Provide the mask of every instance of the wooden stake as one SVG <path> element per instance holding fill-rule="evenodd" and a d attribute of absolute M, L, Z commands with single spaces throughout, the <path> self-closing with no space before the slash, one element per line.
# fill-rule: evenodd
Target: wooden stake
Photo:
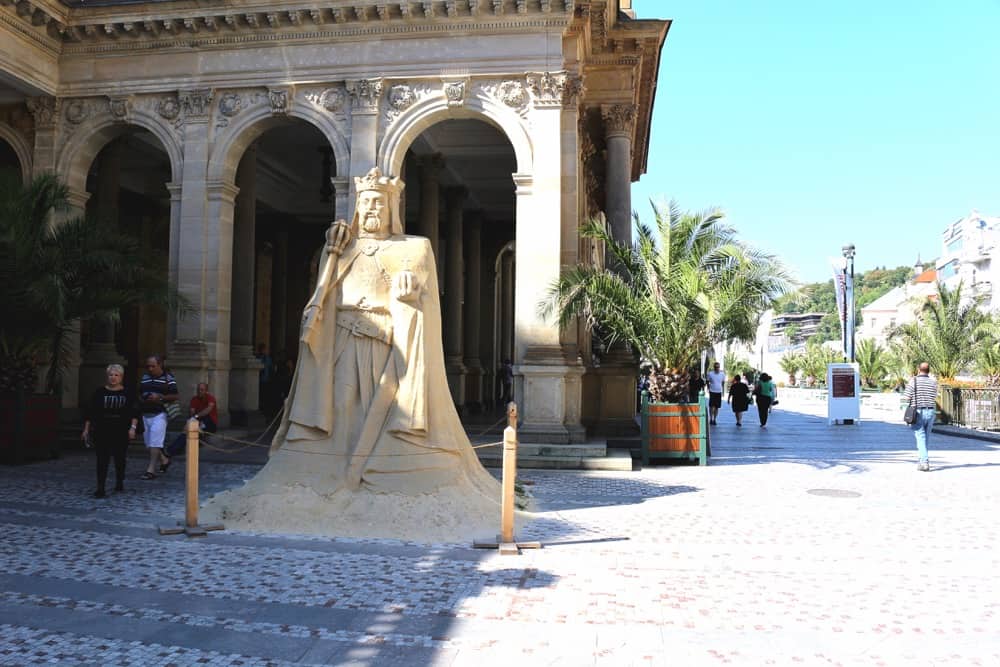
<path fill-rule="evenodd" d="M 185 521 L 174 526 L 159 526 L 160 535 L 170 535 L 183 533 L 190 537 L 205 537 L 208 531 L 215 531 L 224 530 L 223 524 L 199 525 L 198 521 L 199 499 L 198 481 L 199 477 L 199 441 L 200 423 L 198 419 L 190 418 L 185 426 L 187 450 L 186 455 L 185 481 L 186 489 Z"/>
<path fill-rule="evenodd" d="M 494 541 L 474 541 L 473 548 L 484 548 L 497 549 L 501 555 L 515 555 L 520 553 L 520 549 L 529 548 L 541 548 L 540 542 L 518 542 L 515 537 L 514 530 L 517 460 L 517 420 L 518 414 L 515 402 L 510 402 L 507 407 L 508 425 L 504 430 L 502 476 L 501 521 L 501 532 Z"/>

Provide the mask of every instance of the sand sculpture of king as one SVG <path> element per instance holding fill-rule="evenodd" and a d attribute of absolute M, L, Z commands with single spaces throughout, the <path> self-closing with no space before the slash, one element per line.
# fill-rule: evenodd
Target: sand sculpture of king
<path fill-rule="evenodd" d="M 331 224 L 315 290 L 304 311 L 297 366 L 280 427 L 272 441 L 270 461 L 254 479 L 223 501 L 227 521 L 240 520 L 264 528 L 276 528 L 277 514 L 302 514 L 287 528 L 303 530 L 311 517 L 332 524 L 328 530 L 309 531 L 334 533 L 347 517 L 330 517 L 324 508 L 361 518 L 363 511 L 414 513 L 412 517 L 396 517 L 399 522 L 435 520 L 423 515 L 434 508 L 416 508 L 412 505 L 441 503 L 440 512 L 465 511 L 471 523 L 494 517 L 499 497 L 499 485 L 479 463 L 454 407 L 447 383 L 442 345 L 440 308 L 434 255 L 428 238 L 404 235 L 399 208 L 402 180 L 384 176 L 377 168 L 355 180 L 357 199 L 353 222 L 338 221 Z M 401 496 L 387 505 L 376 500 L 379 495 Z M 462 523 L 461 516 L 441 520 Z M 368 496 L 359 506 L 355 496 Z"/>

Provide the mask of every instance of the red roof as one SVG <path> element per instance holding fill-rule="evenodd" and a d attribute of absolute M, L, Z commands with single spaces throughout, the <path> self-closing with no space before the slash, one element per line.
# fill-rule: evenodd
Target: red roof
<path fill-rule="evenodd" d="M 928 269 L 923 272 L 916 277 L 913 281 L 913 283 L 935 283 L 937 278 L 935 269 Z"/>

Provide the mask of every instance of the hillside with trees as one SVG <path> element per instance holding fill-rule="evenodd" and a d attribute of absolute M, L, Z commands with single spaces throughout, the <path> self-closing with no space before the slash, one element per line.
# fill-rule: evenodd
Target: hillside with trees
<path fill-rule="evenodd" d="M 790 313 L 826 313 L 817 332 L 811 339 L 817 342 L 840 339 L 840 329 L 833 278 L 827 281 L 806 284 L 797 290 L 782 297 L 775 303 L 775 312 L 779 314 Z M 891 269 L 883 267 L 855 274 L 856 321 L 861 322 L 860 310 L 893 289 L 906 283 L 913 275 L 913 267 L 902 266 Z"/>

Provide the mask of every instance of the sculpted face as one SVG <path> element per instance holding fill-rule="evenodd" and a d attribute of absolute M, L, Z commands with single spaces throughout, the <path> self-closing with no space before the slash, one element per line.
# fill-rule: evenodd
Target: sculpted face
<path fill-rule="evenodd" d="M 377 191 L 364 191 L 359 193 L 357 206 L 360 214 L 359 220 L 362 232 L 371 235 L 388 232 L 388 202 L 385 194 Z"/>

